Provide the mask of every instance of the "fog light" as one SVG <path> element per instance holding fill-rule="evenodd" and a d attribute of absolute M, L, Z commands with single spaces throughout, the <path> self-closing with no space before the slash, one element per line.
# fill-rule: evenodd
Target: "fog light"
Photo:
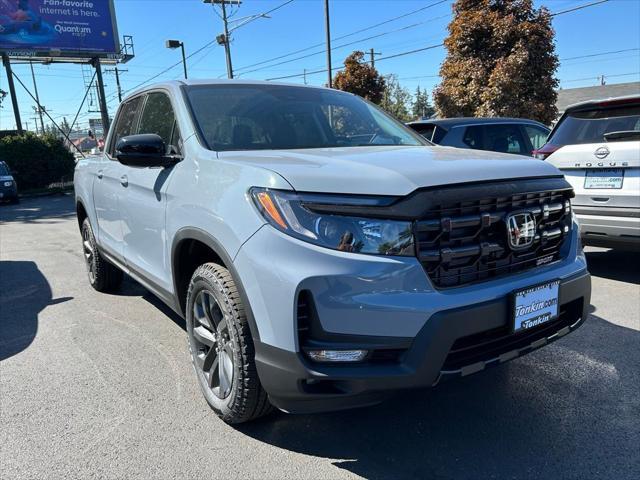
<path fill-rule="evenodd" d="M 367 350 L 308 350 L 307 355 L 313 360 L 319 362 L 358 362 L 363 360 L 366 356 L 368 352 Z"/>

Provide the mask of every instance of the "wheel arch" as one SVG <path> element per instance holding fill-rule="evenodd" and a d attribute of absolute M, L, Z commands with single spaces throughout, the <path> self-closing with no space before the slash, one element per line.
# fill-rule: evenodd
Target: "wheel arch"
<path fill-rule="evenodd" d="M 82 200 L 78 199 L 76 201 L 76 213 L 78 225 L 80 230 L 82 230 L 82 225 L 85 219 L 88 218 L 88 212 Z"/>
<path fill-rule="evenodd" d="M 239 276 L 234 266 L 232 258 L 218 240 L 203 230 L 193 227 L 186 227 L 179 230 L 175 235 L 172 243 L 171 256 L 172 279 L 176 299 L 175 301 L 182 315 L 186 318 L 186 296 L 190 279 L 195 269 L 203 263 L 210 262 L 217 263 L 229 271 L 236 285 L 243 304 L 253 339 L 258 341 L 260 337 L 251 306 Z"/>

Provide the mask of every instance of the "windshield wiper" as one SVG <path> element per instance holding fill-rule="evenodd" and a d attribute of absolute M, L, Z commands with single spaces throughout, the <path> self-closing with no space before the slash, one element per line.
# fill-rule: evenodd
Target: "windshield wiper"
<path fill-rule="evenodd" d="M 640 140 L 640 131 L 636 130 L 630 130 L 626 131 L 622 131 L 608 132 L 603 135 L 604 139 L 607 141 L 632 140 Z"/>

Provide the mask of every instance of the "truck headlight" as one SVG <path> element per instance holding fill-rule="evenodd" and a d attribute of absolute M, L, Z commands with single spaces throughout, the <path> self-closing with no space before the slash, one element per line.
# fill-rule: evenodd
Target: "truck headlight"
<path fill-rule="evenodd" d="M 318 194 L 298 194 L 293 192 L 253 187 L 250 193 L 257 207 L 267 221 L 278 230 L 304 241 L 335 250 L 356 253 L 401 256 L 414 256 L 415 252 L 411 221 L 397 221 L 314 212 L 308 205 L 318 203 L 319 197 L 324 207 L 332 203 L 332 196 L 328 195 L 324 198 Z M 341 205 L 338 201 L 335 206 Z"/>

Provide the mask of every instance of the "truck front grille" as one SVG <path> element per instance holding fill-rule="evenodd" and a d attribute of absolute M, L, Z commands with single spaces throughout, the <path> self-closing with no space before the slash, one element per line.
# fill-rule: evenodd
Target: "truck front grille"
<path fill-rule="evenodd" d="M 488 184 L 486 188 L 461 191 L 458 196 L 453 188 L 440 195 L 441 201 L 431 206 L 427 214 L 415 224 L 415 231 L 418 257 L 432 282 L 438 288 L 449 288 L 492 279 L 496 277 L 522 271 L 559 260 L 562 256 L 562 247 L 571 229 L 570 198 L 574 195 L 570 188 L 554 190 L 536 190 L 541 183 L 530 181 L 523 185 L 522 194 L 513 183 L 504 185 Z M 536 230 L 534 243 L 527 248 L 514 250 L 509 244 L 506 220 L 510 213 L 529 212 L 535 219 Z"/>

